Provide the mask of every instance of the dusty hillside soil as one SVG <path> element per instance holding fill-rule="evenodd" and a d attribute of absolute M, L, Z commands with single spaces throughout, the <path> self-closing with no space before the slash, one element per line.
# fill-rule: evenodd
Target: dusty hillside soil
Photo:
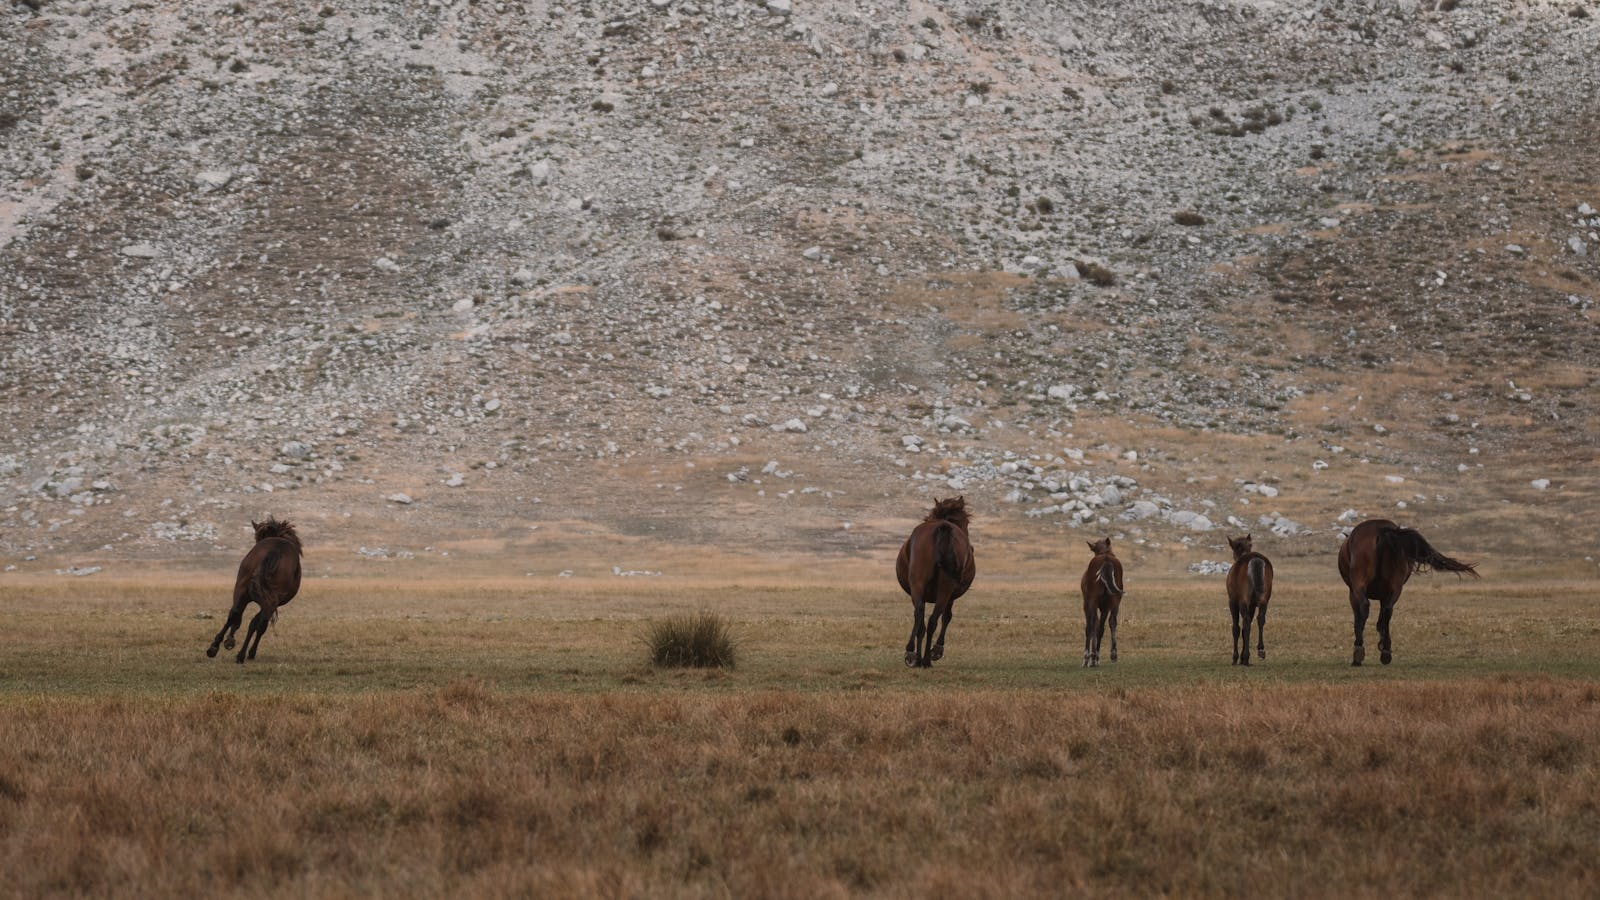
<path fill-rule="evenodd" d="M 1224 530 L 1254 530 L 1279 555 L 1325 555 L 1354 518 L 1390 514 L 1477 558 L 1592 557 L 1600 342 L 1600 197 L 1595 59 L 1600 11 L 1592 2 L 1276 4 L 1268 1 L 943 4 L 911 2 L 394 3 L 41 3 L 0 9 L 0 555 L 19 572 L 236 555 L 253 515 L 294 517 L 312 547 L 356 562 L 408 554 L 505 559 L 551 540 L 597 559 L 616 546 L 718 545 L 749 553 L 884 555 L 931 496 L 964 491 L 979 512 L 978 539 L 1048 548 L 1111 532 L 1136 556 L 1222 559 Z"/>

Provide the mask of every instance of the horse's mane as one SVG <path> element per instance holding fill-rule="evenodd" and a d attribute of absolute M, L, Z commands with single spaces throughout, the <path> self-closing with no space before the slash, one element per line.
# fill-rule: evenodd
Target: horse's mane
<path fill-rule="evenodd" d="M 289 542 L 295 549 L 297 554 L 302 554 L 304 550 L 291 522 L 285 521 L 280 521 L 270 516 L 263 522 L 258 523 L 252 522 L 257 542 L 271 538 L 278 538 Z"/>
<path fill-rule="evenodd" d="M 924 521 L 929 522 L 939 520 L 948 521 L 964 530 L 968 528 L 970 515 L 964 504 L 964 496 L 941 500 L 937 500 Z"/>

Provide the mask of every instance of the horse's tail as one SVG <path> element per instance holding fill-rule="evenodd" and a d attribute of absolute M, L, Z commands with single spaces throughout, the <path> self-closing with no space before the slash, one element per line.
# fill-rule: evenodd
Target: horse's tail
<path fill-rule="evenodd" d="M 956 526 L 947 522 L 943 522 L 933 530 L 934 559 L 937 569 L 953 579 L 960 580 L 962 568 L 961 562 L 957 557 L 954 541 Z"/>
<path fill-rule="evenodd" d="M 1112 597 L 1119 598 L 1125 594 L 1123 586 L 1117 580 L 1116 566 L 1108 560 L 1101 564 L 1099 580 Z"/>
<path fill-rule="evenodd" d="M 1421 572 L 1430 569 L 1479 577 L 1474 565 L 1444 556 L 1436 550 L 1414 529 L 1396 527 L 1380 530 L 1378 537 L 1379 548 L 1387 548 L 1398 554 L 1413 573 Z"/>
<path fill-rule="evenodd" d="M 1265 560 L 1259 556 L 1251 559 L 1248 564 L 1247 571 L 1252 599 L 1258 600 L 1265 595 Z"/>

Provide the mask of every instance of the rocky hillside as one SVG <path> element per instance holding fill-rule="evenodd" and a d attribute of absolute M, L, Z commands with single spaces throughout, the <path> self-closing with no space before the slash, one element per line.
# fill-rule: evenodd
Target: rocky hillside
<path fill-rule="evenodd" d="M 245 543 L 250 516 L 290 515 L 328 558 L 535 553 L 612 546 L 716 545 L 754 553 L 883 553 L 931 496 L 965 491 L 991 539 L 1059 548 L 1083 531 L 1220 558 L 1223 530 L 1273 531 L 1281 553 L 1323 553 L 1352 518 L 1383 513 L 1459 535 L 1477 552 L 1522 553 L 1551 541 L 1571 560 L 1597 553 L 1595 536 L 1573 527 L 1596 497 L 1600 371 L 1600 6 L 1590 0 L 1146 0 L 571 2 L 472 0 L 313 3 L 14 0 L 0 13 L 0 561 L 16 572 L 231 554 Z"/>

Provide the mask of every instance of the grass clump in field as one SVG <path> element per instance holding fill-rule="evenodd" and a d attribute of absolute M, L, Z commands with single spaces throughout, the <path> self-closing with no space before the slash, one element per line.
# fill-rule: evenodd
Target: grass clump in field
<path fill-rule="evenodd" d="M 729 623 L 722 617 L 710 611 L 669 617 L 652 624 L 645 638 L 652 663 L 661 667 L 734 668 L 737 651 Z"/>

